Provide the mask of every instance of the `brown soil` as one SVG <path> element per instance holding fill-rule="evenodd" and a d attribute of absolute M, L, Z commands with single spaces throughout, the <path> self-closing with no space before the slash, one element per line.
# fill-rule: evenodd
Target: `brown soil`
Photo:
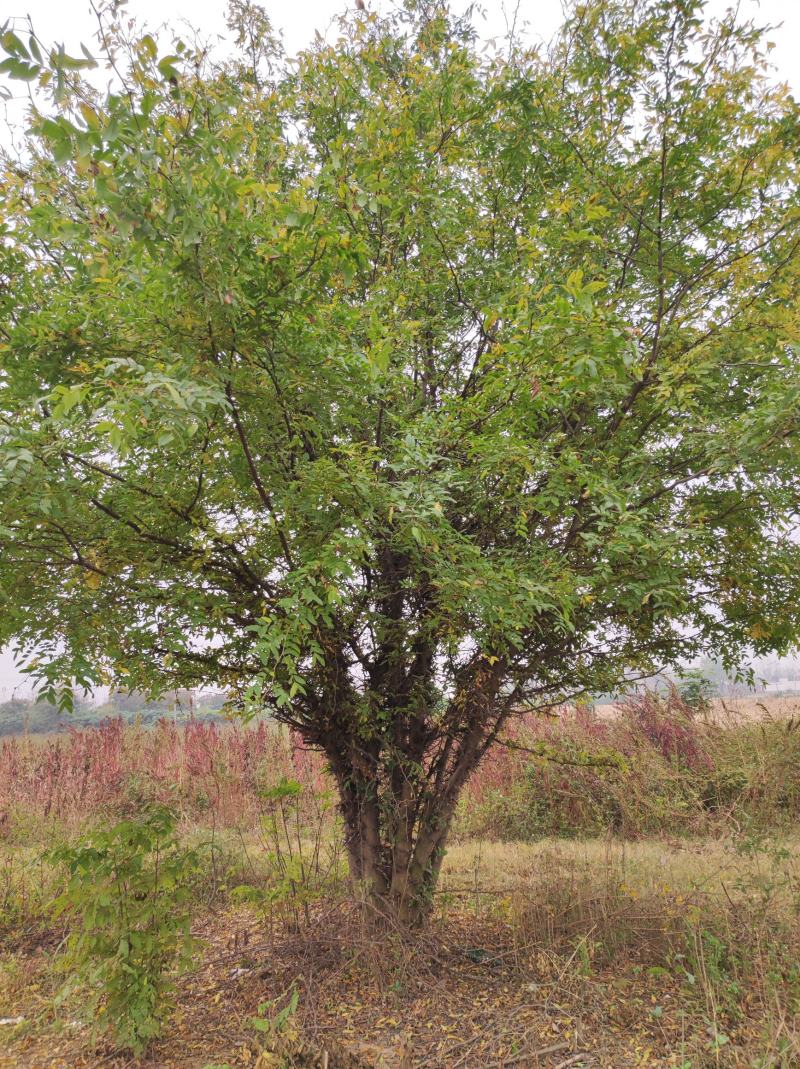
<path fill-rule="evenodd" d="M 577 961 L 538 952 L 521 957 L 503 921 L 454 912 L 414 940 L 391 935 L 379 945 L 351 907 L 338 905 L 320 913 L 301 931 L 269 924 L 243 909 L 209 917 L 199 933 L 205 943 L 199 967 L 181 983 L 174 1013 L 165 1034 L 140 1061 L 92 1045 L 76 1005 L 55 1008 L 46 949 L 18 948 L 15 988 L 0 1001 L 0 1016 L 26 1018 L 17 1026 L 0 1026 L 0 1069 L 271 1069 L 282 1066 L 305 1069 L 523 1069 L 536 1066 L 563 1069 L 627 1069 L 631 1067 L 751 1064 L 726 1060 L 694 1061 L 692 1054 L 709 1049 L 708 1020 L 697 1004 L 688 1005 L 679 978 L 631 961 L 584 975 Z M 266 1055 L 251 1022 L 262 1003 L 275 1001 L 268 1017 L 285 1004 L 294 984 L 300 996 L 296 1025 L 275 1046 L 285 1057 Z M 735 1028 L 725 1025 L 732 1049 L 757 1034 L 762 1007 L 747 1006 Z"/>

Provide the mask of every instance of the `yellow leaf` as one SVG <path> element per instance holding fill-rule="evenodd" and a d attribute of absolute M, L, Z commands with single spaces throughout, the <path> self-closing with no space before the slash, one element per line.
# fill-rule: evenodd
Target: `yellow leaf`
<path fill-rule="evenodd" d="M 97 129 L 100 125 L 97 113 L 91 106 L 83 102 L 79 103 L 79 109 L 88 127 L 92 129 Z"/>

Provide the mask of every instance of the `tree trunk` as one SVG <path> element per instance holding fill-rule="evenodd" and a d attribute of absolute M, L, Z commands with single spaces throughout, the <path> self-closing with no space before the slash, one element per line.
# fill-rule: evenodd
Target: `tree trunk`
<path fill-rule="evenodd" d="M 433 896 L 445 851 L 445 845 L 453 814 L 440 818 L 437 827 L 417 830 L 412 841 L 390 841 L 376 834 L 372 807 L 368 806 L 366 814 L 346 813 L 344 803 L 342 807 L 351 881 L 356 892 L 380 920 L 403 927 L 416 927 L 426 922 L 433 905 Z"/>
<path fill-rule="evenodd" d="M 337 770 L 336 763 L 332 762 L 339 792 L 351 881 L 358 896 L 377 916 L 390 924 L 406 927 L 422 925 L 429 916 L 458 796 L 458 790 L 433 794 L 428 783 L 416 790 L 406 780 L 406 786 L 399 799 L 389 791 L 380 791 L 379 782 L 391 779 L 384 769 L 375 768 L 375 778 L 370 779 L 353 771 Z"/>
<path fill-rule="evenodd" d="M 505 708 L 495 702 L 503 666 L 480 659 L 466 676 L 443 717 L 436 721 L 424 702 L 411 708 L 409 691 L 398 710 L 387 697 L 383 706 L 395 713 L 390 732 L 362 734 L 342 719 L 315 741 L 324 747 L 337 783 L 352 883 L 362 900 L 390 924 L 419 926 L 429 915 L 459 794 L 508 715 Z M 333 692 L 327 707 L 338 708 Z M 427 659 L 421 659 L 423 677 L 428 670 Z"/>

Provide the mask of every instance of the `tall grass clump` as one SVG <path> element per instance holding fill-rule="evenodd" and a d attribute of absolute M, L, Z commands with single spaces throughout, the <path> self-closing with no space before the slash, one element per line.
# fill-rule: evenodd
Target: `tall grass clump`
<path fill-rule="evenodd" d="M 134 811 L 147 801 L 169 805 L 183 820 L 231 827 L 257 822 L 261 808 L 260 792 L 286 778 L 299 779 L 310 792 L 324 788 L 323 764 L 317 755 L 300 748 L 287 732 L 263 721 L 251 727 L 234 724 L 217 725 L 194 720 L 181 724 L 164 719 L 150 729 L 114 718 L 96 726 L 44 738 L 20 737 L 4 739 L 0 745 L 0 831 L 4 820 L 9 834 L 34 824 L 41 830 L 47 825 L 76 832 L 99 811 Z"/>
<path fill-rule="evenodd" d="M 514 723 L 471 778 L 461 803 L 453 838 L 531 841 L 547 836 L 585 837 L 610 833 L 626 838 L 666 834 L 715 834 L 747 828 L 788 826 L 800 817 L 800 718 L 742 720 L 723 708 L 696 707 L 673 689 L 666 692 L 640 691 L 600 714 L 585 706 L 552 710 L 545 716 L 526 714 Z M 153 729 L 114 721 L 48 738 L 11 738 L 0 741 L 0 836 L 19 842 L 78 833 L 99 814 L 123 816 L 150 802 L 168 805 L 185 825 L 263 835 L 265 800 L 280 783 L 299 782 L 300 825 L 318 826 L 318 798 L 330 796 L 331 783 L 321 756 L 302 747 L 290 733 L 266 722 L 251 726 L 161 720 Z M 328 833 L 333 831 L 335 806 L 326 804 Z"/>
<path fill-rule="evenodd" d="M 456 836 L 528 841 L 548 836 L 591 836 L 611 833 L 629 838 L 663 834 L 706 834 L 752 827 L 785 827 L 800 819 L 800 718 L 740 722 L 732 715 L 713 715 L 688 704 L 674 688 L 664 693 L 645 691 L 628 696 L 602 716 L 585 707 L 561 709 L 556 716 L 522 718 L 504 745 L 495 749 L 469 787 L 462 802 Z"/>

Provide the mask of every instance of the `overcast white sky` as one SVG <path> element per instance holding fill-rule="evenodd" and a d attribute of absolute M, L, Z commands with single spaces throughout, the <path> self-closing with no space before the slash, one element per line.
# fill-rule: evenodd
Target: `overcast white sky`
<path fill-rule="evenodd" d="M 91 48 L 97 24 L 88 0 L 6 0 L 0 13 L 0 20 L 10 16 L 14 23 L 23 26 L 30 15 L 40 38 L 64 44 L 70 53 L 79 55 L 78 46 L 82 41 Z M 706 12 L 719 16 L 732 6 L 738 7 L 741 17 L 754 19 L 761 24 L 779 26 L 770 37 L 776 45 L 772 57 L 781 77 L 789 82 L 796 91 L 800 88 L 800 64 L 797 59 L 800 42 L 800 0 L 707 0 Z M 218 41 L 223 48 L 228 32 L 225 23 L 226 0 L 127 0 L 124 11 L 152 31 L 167 24 L 188 36 L 187 27 L 195 28 L 211 43 Z M 294 0 L 290 3 L 261 1 L 276 28 L 282 31 L 287 50 L 291 54 L 306 44 L 317 30 L 326 36 L 336 15 L 353 5 L 351 0 Z M 562 20 L 562 0 L 519 0 L 517 25 L 527 25 L 529 38 L 549 40 Z M 518 0 L 478 0 L 477 24 L 485 37 L 503 36 Z M 386 10 L 389 0 L 366 0 L 369 8 Z M 455 8 L 465 8 L 468 0 L 450 0 Z"/>
<path fill-rule="evenodd" d="M 64 44 L 68 53 L 79 54 L 79 44 L 84 41 L 91 51 L 97 22 L 87 0 L 6 0 L 0 19 L 11 17 L 15 26 L 24 26 L 27 16 L 31 17 L 40 39 Z M 225 0 L 129 0 L 124 11 L 152 31 L 167 23 L 188 37 L 187 25 L 197 29 L 202 37 L 222 48 L 228 33 L 225 23 Z M 771 56 L 780 79 L 787 81 L 796 94 L 800 89 L 800 0 L 739 0 L 740 16 L 777 28 L 769 35 L 775 46 Z M 343 0 L 296 0 L 277 3 L 261 0 L 275 26 L 283 32 L 285 45 L 290 54 L 303 47 L 318 29 L 324 37 L 331 29 L 332 19 L 346 8 Z M 526 22 L 530 39 L 550 40 L 562 18 L 562 0 L 520 0 L 518 23 Z M 477 23 L 485 37 L 504 36 L 507 12 L 513 12 L 516 0 L 483 0 L 484 18 L 478 17 Z M 0 702 L 9 696 L 15 686 L 27 691 L 27 683 L 15 670 L 10 654 L 0 654 Z M 705 10 L 712 15 L 720 15 L 731 6 L 730 0 L 709 0 Z M 367 0 L 368 8 L 386 9 L 387 3 Z M 11 105 L 14 119 L 20 118 L 20 102 Z M 454 0 L 454 6 L 465 6 L 461 0 Z M 0 131 L 0 140 L 5 141 L 4 131 Z"/>

